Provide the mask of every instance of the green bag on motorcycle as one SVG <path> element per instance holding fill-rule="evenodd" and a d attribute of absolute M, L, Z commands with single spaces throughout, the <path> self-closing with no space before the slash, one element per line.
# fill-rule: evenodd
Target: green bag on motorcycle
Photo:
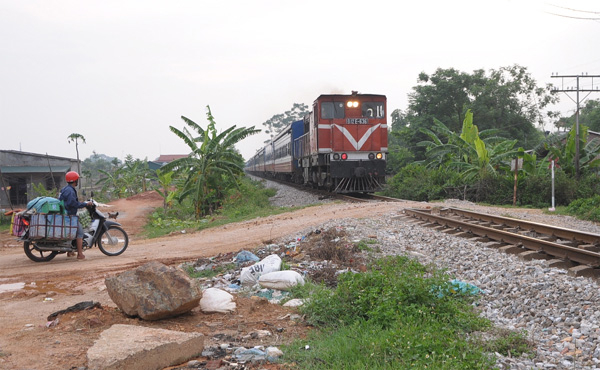
<path fill-rule="evenodd" d="M 66 214 L 66 212 L 63 201 L 56 198 L 50 197 L 37 197 L 30 201 L 27 205 L 27 211 L 34 211 L 37 213 L 53 213 Z"/>

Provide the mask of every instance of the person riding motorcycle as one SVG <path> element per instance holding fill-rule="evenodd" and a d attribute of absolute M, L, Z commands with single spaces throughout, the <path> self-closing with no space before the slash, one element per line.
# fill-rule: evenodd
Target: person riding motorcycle
<path fill-rule="evenodd" d="M 77 210 L 91 205 L 91 202 L 79 202 L 76 189 L 80 177 L 78 173 L 74 171 L 66 172 L 65 178 L 68 184 L 60 191 L 59 200 L 63 201 L 68 215 L 75 216 L 77 215 Z M 86 258 L 82 251 L 83 247 L 83 229 L 79 220 L 77 223 L 76 243 L 77 251 L 77 259 L 82 260 Z M 73 256 L 74 252 L 68 252 L 67 256 Z"/>

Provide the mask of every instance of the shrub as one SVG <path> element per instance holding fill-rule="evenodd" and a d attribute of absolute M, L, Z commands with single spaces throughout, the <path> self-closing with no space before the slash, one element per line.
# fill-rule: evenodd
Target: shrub
<path fill-rule="evenodd" d="M 474 187 L 474 196 L 468 200 L 478 202 L 482 202 L 492 204 L 511 204 L 513 200 L 514 185 L 512 176 L 503 176 L 490 174 L 481 179 Z"/>
<path fill-rule="evenodd" d="M 586 173 L 581 176 L 579 181 L 577 182 L 576 193 L 575 197 L 578 199 L 581 198 L 588 198 L 592 197 L 597 194 L 600 194 L 600 179 L 597 173 Z"/>
<path fill-rule="evenodd" d="M 411 164 L 401 169 L 389 182 L 389 186 L 385 193 L 387 195 L 403 199 L 422 201 L 430 201 L 447 198 L 448 194 L 445 188 L 451 188 L 457 185 L 458 174 L 454 171 L 447 169 L 431 169 L 419 164 Z"/>
<path fill-rule="evenodd" d="M 302 311 L 307 314 L 309 322 L 316 324 L 324 324 L 329 325 L 337 323 L 349 325 L 358 321 L 367 321 L 371 324 L 383 327 L 387 327 L 401 317 L 422 317 L 431 315 L 444 321 L 450 317 L 456 318 L 459 312 L 456 297 L 438 296 L 439 288 L 444 287 L 448 284 L 449 277 L 438 270 L 432 270 L 406 257 L 396 256 L 382 259 L 373 263 L 368 272 L 359 274 L 350 272 L 340 275 L 337 288 L 333 291 L 323 290 L 317 291 L 306 305 L 302 307 Z"/>
<path fill-rule="evenodd" d="M 599 222 L 600 220 L 600 194 L 590 198 L 578 199 L 569 204 L 567 208 L 567 212 L 575 215 L 580 218 L 587 220 Z"/>

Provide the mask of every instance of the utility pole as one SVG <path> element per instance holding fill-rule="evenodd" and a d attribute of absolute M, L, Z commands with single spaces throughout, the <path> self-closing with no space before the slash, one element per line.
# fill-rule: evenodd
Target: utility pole
<path fill-rule="evenodd" d="M 588 75 L 587 73 L 579 75 L 559 75 L 553 73 L 551 77 L 554 78 L 561 78 L 561 88 L 554 87 L 551 92 L 565 92 L 572 101 L 576 103 L 576 147 L 575 160 L 576 176 L 578 180 L 580 176 L 579 156 L 580 158 L 580 142 L 579 119 L 580 103 L 588 97 L 593 92 L 599 92 L 600 81 L 597 80 L 596 85 L 594 83 L 594 78 L 600 78 L 600 75 Z M 580 86 L 580 79 L 591 79 L 591 83 L 589 88 L 583 87 Z M 569 86 L 565 87 L 565 79 L 576 79 L 576 87 Z M 584 98 L 580 100 L 580 92 L 589 92 Z M 567 93 L 571 93 L 576 92 L 576 101 Z"/>

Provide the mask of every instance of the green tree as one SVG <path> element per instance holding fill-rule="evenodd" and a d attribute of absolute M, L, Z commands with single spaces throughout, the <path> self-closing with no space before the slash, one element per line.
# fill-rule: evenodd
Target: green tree
<path fill-rule="evenodd" d="M 108 156 L 104 154 L 99 154 L 94 151 L 91 156 L 82 161 L 82 174 L 84 177 L 86 183 L 81 186 L 85 185 L 88 190 L 96 190 L 91 187 L 99 181 L 104 175 L 100 171 L 100 170 L 109 172 L 113 169 L 119 167 L 122 163 L 116 158 Z M 116 166 L 111 162 L 116 159 Z"/>
<path fill-rule="evenodd" d="M 554 135 L 546 145 L 550 157 L 556 159 L 558 164 L 565 173 L 572 177 L 576 175 L 575 161 L 576 151 L 576 145 L 577 137 L 574 125 L 566 136 L 563 134 Z M 584 125 L 580 125 L 579 142 L 579 163 L 581 171 L 597 170 L 600 166 L 600 144 L 597 140 L 592 141 L 588 141 L 589 134 L 588 127 Z"/>
<path fill-rule="evenodd" d="M 444 123 L 450 131 L 456 132 L 460 130 L 468 109 L 472 111 L 478 119 L 478 126 L 482 132 L 494 128 L 506 139 L 517 139 L 519 146 L 530 148 L 538 144 L 543 138 L 543 133 L 536 128 L 542 124 L 549 114 L 553 118 L 555 113 L 545 111 L 548 106 L 557 101 L 558 97 L 551 94 L 550 86 L 538 87 L 534 79 L 530 76 L 525 67 L 516 65 L 487 72 L 483 70 L 477 70 L 470 74 L 451 69 L 439 69 L 432 75 L 421 73 L 418 79 L 418 84 L 409 95 L 409 104 L 406 115 L 409 125 L 398 130 L 392 129 L 401 135 L 409 148 L 414 148 L 415 157 L 418 161 L 425 159 L 424 148 L 418 149 L 416 143 L 427 140 L 423 130 L 433 128 L 435 119 Z"/>
<path fill-rule="evenodd" d="M 118 198 L 124 197 L 126 194 L 126 187 L 120 175 L 120 166 L 112 170 L 98 170 L 103 176 L 97 181 L 96 185 L 102 185 L 102 191 L 108 194 L 109 198 L 117 197 Z"/>
<path fill-rule="evenodd" d="M 123 181 L 129 195 L 133 195 L 147 190 L 147 184 L 150 173 L 147 158 L 144 160 L 134 159 L 132 155 L 127 155 L 120 171 Z"/>
<path fill-rule="evenodd" d="M 394 174 L 398 173 L 400 169 L 414 161 L 414 151 L 409 147 L 410 143 L 410 139 L 407 139 L 406 134 L 410 131 L 406 129 L 408 125 L 408 121 L 404 112 L 396 108 L 391 114 L 392 123 L 391 124 L 391 131 L 388 137 L 388 153 L 387 167 L 386 171 L 391 174 Z"/>
<path fill-rule="evenodd" d="M 217 133 L 215 120 L 208 105 L 207 112 L 208 125 L 206 129 L 185 117 L 181 117 L 187 126 L 197 132 L 197 137 L 185 127 L 182 131 L 170 125 L 170 130 L 185 142 L 191 151 L 188 157 L 177 159 L 162 167 L 163 172 L 173 171 L 184 178 L 183 185 L 179 192 L 178 201 L 182 201 L 189 196 L 194 203 L 196 219 L 211 213 L 221 204 L 226 188 L 237 185 L 237 181 L 243 174 L 244 159 L 235 149 L 234 145 L 245 138 L 261 131 L 252 127 L 248 128 L 232 126 L 221 133 Z"/>
<path fill-rule="evenodd" d="M 600 131 L 600 100 L 587 100 L 585 106 L 580 109 L 579 124 L 587 126 L 590 131 Z M 568 117 L 562 117 L 555 122 L 555 126 L 558 128 L 563 128 L 564 130 L 575 125 L 576 121 L 576 115 L 575 113 Z"/>
<path fill-rule="evenodd" d="M 266 127 L 265 132 L 272 137 L 279 133 L 283 129 L 288 126 L 292 123 L 301 119 L 309 112 L 307 105 L 302 103 L 294 103 L 291 109 L 281 114 L 277 114 L 272 117 L 266 121 L 261 124 Z"/>
<path fill-rule="evenodd" d="M 80 140 L 82 143 L 86 143 L 85 137 L 83 135 L 76 133 L 72 133 L 72 134 L 68 136 L 68 143 L 74 142 L 76 147 L 76 151 L 78 167 L 78 171 L 77 172 L 81 174 L 81 164 L 80 160 L 78 146 Z M 81 188 L 81 182 L 79 182 L 79 188 Z"/>
<path fill-rule="evenodd" d="M 171 190 L 173 179 L 174 171 L 165 171 L 157 168 L 156 172 L 159 186 L 153 187 L 163 198 L 163 208 L 166 210 L 169 206 L 174 198 L 177 192 Z"/>

